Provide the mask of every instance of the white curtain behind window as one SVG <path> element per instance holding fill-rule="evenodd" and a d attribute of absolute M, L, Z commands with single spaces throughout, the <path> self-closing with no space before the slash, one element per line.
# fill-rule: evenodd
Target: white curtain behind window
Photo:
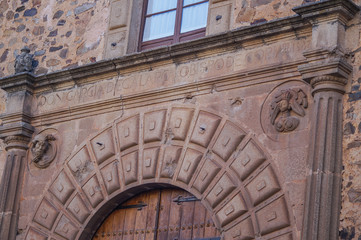
<path fill-rule="evenodd" d="M 191 31 L 197 29 L 206 27 L 207 22 L 208 2 L 206 2 L 201 4 L 183 8 L 181 27 L 181 33 L 183 33 Z M 190 1 L 196 1 L 194 0 L 187 0 Z"/>

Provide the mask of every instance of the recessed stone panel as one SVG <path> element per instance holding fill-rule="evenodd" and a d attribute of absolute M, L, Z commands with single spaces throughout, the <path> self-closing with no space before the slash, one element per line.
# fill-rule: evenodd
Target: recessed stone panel
<path fill-rule="evenodd" d="M 230 27 L 230 22 L 231 14 L 232 4 L 227 4 L 229 5 L 225 5 L 213 8 L 210 9 L 209 17 L 209 21 L 208 34 L 214 34 L 222 32 L 228 31 Z"/>
<path fill-rule="evenodd" d="M 63 204 L 65 204 L 65 203 L 75 189 L 69 178 L 64 171 L 62 171 L 55 180 L 50 187 L 49 191 Z"/>
<path fill-rule="evenodd" d="M 206 148 L 211 140 L 215 131 L 216 131 L 221 119 L 220 117 L 210 113 L 201 111 L 198 116 L 195 126 L 192 133 L 191 142 L 198 144 Z"/>
<path fill-rule="evenodd" d="M 94 169 L 94 166 L 90 159 L 88 151 L 84 146 L 79 152 L 74 155 L 68 163 L 68 165 L 71 171 L 75 178 L 80 184 L 91 174 Z"/>
<path fill-rule="evenodd" d="M 174 140 L 185 140 L 186 137 L 189 129 L 190 123 L 192 119 L 194 113 L 194 109 L 180 108 L 173 108 L 172 111 L 169 123 L 169 127 L 172 131 Z"/>
<path fill-rule="evenodd" d="M 229 122 L 227 122 L 224 126 L 213 147 L 213 151 L 225 161 L 227 160 L 236 149 L 239 144 L 245 136 L 245 132 L 233 124 Z"/>
<path fill-rule="evenodd" d="M 120 188 L 120 185 L 118 173 L 118 162 L 115 161 L 107 165 L 103 168 L 102 167 L 101 172 L 106 189 L 109 195 Z"/>
<path fill-rule="evenodd" d="M 87 183 L 82 188 L 86 195 L 93 208 L 94 208 L 104 199 L 102 191 L 97 178 L 95 175 L 93 177 L 89 179 Z"/>
<path fill-rule="evenodd" d="M 247 211 L 247 209 L 243 199 L 241 195 L 237 194 L 235 197 L 234 196 L 230 202 L 229 202 L 216 214 L 217 218 L 221 224 L 222 227 L 229 223 L 243 214 Z"/>
<path fill-rule="evenodd" d="M 154 141 L 160 141 L 162 138 L 162 136 L 164 125 L 166 113 L 166 110 L 160 110 L 162 111 L 157 111 L 149 113 L 144 114 L 144 142 L 146 143 Z"/>
<path fill-rule="evenodd" d="M 76 236 L 79 230 L 79 228 L 66 217 L 63 215 L 57 225 L 55 229 L 55 232 L 66 239 L 70 240 L 75 239 Z"/>
<path fill-rule="evenodd" d="M 254 141 L 249 141 L 247 144 L 237 157 L 230 167 L 234 170 L 241 180 L 243 180 L 253 172 L 258 166 L 264 162 L 266 158 L 265 157 L 259 149 L 253 142 Z"/>
<path fill-rule="evenodd" d="M 139 141 L 139 115 L 132 117 L 122 121 L 119 123 L 117 125 L 118 136 L 119 140 L 120 150 L 123 150 L 130 147 L 137 145 Z"/>
<path fill-rule="evenodd" d="M 29 228 L 28 232 L 25 238 L 25 240 L 46 240 L 47 238 L 47 236 L 32 228 Z"/>
<path fill-rule="evenodd" d="M 127 25 L 129 8 L 129 0 L 117 0 L 119 1 L 114 1 L 111 3 L 110 10 L 111 8 L 110 16 L 110 20 L 109 29 L 113 29 L 123 27 Z"/>
<path fill-rule="evenodd" d="M 259 204 L 261 202 L 274 194 L 280 190 L 280 187 L 271 166 L 269 166 L 266 168 L 254 178 L 251 182 L 247 184 L 246 188 L 253 203 L 255 205 Z"/>
<path fill-rule="evenodd" d="M 59 212 L 48 200 L 44 198 L 41 203 L 34 217 L 34 221 L 41 225 L 42 226 L 50 230 L 52 227 L 57 217 Z"/>
<path fill-rule="evenodd" d="M 83 223 L 90 214 L 90 213 L 88 209 L 79 195 L 77 194 L 72 200 L 67 208 L 80 223 Z"/>
<path fill-rule="evenodd" d="M 221 201 L 225 199 L 231 191 L 235 189 L 236 187 L 227 174 L 224 174 L 221 178 L 214 186 L 207 196 L 206 199 L 213 208 L 217 206 Z"/>
<path fill-rule="evenodd" d="M 91 144 L 98 164 L 100 164 L 112 156 L 113 156 L 115 152 L 113 142 L 113 138 L 112 129 L 108 129 L 97 136 L 95 138 L 91 140 Z"/>
<path fill-rule="evenodd" d="M 184 158 L 182 164 L 178 177 L 179 180 L 187 184 L 188 184 L 196 169 L 201 159 L 203 154 L 200 152 L 193 149 L 188 148 L 187 150 Z"/>
<path fill-rule="evenodd" d="M 193 187 L 196 189 L 201 193 L 203 193 L 217 174 L 219 172 L 220 168 L 218 165 L 211 160 L 209 159 L 208 158 L 202 167 L 202 168 L 200 172 L 196 178 L 195 183 L 194 181 Z"/>
<path fill-rule="evenodd" d="M 126 45 L 127 31 L 123 29 L 113 29 L 115 30 L 110 30 L 107 35 L 105 45 L 105 58 L 109 59 L 111 58 L 115 58 L 124 55 L 126 51 Z"/>
<path fill-rule="evenodd" d="M 178 164 L 178 163 L 182 148 L 181 147 L 171 146 L 170 146 L 165 149 L 162 165 L 161 176 L 161 177 L 170 178 L 172 178 L 173 177 Z"/>
<path fill-rule="evenodd" d="M 226 235 L 226 239 L 239 240 L 250 240 L 255 238 L 255 236 L 252 221 L 250 217 L 248 217 L 248 218 L 239 223 L 229 230 L 228 230 Z"/>
<path fill-rule="evenodd" d="M 260 210 L 256 212 L 256 216 L 260 229 L 261 234 L 264 235 L 269 233 L 286 227 L 289 226 L 289 217 L 288 215 L 286 203 L 284 198 L 282 197 L 273 202 Z"/>
<path fill-rule="evenodd" d="M 145 149 L 143 152 L 143 179 L 147 179 L 154 178 L 156 174 L 156 171 L 159 154 L 159 147 L 157 147 L 153 148 Z"/>
<path fill-rule="evenodd" d="M 125 182 L 125 184 L 129 184 L 137 181 L 138 171 L 138 151 L 135 151 L 126 155 L 122 156 L 121 160 L 123 169 L 123 173 Z"/>

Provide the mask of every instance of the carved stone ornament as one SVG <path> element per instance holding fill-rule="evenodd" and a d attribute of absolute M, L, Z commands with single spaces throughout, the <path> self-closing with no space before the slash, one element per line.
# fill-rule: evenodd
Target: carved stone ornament
<path fill-rule="evenodd" d="M 20 55 L 17 55 L 16 58 L 14 68 L 15 66 L 15 73 L 28 72 L 32 72 L 33 70 L 33 56 L 34 55 L 30 54 L 30 49 L 27 47 L 25 47 L 21 49 L 21 51 Z"/>
<path fill-rule="evenodd" d="M 31 150 L 32 156 L 31 163 L 34 163 L 35 166 L 39 168 L 45 168 L 49 166 L 54 159 L 56 154 L 56 147 L 54 143 L 51 142 L 57 139 L 51 134 L 40 134 L 36 136 L 35 136 L 31 143 Z"/>
<path fill-rule="evenodd" d="M 289 132 L 295 130 L 298 126 L 300 121 L 297 116 L 292 115 L 292 112 L 302 117 L 306 115 L 304 109 L 308 107 L 308 103 L 306 94 L 305 94 L 302 89 L 293 89 L 281 90 L 274 98 L 271 104 L 270 113 L 271 123 L 275 128 L 279 132 Z"/>

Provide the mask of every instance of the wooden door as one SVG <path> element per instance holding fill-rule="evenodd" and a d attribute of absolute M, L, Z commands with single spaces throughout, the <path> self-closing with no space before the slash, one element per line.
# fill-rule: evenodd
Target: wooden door
<path fill-rule="evenodd" d="M 93 238 L 95 240 L 152 240 L 156 239 L 163 240 L 196 240 L 207 239 L 218 240 L 220 235 L 213 222 L 209 213 L 197 199 L 188 192 L 178 189 L 160 189 L 142 193 L 122 204 L 111 214 L 107 218 L 100 227 Z"/>

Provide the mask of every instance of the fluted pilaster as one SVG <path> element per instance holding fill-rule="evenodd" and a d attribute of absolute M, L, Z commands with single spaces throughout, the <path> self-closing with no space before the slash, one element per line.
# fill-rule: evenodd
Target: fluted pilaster
<path fill-rule="evenodd" d="M 4 139 L 4 142 L 6 145 L 7 154 L 6 159 L 4 170 L 1 181 L 0 188 L 0 239 L 12 240 L 16 238 L 17 228 L 17 223 L 19 215 L 19 204 L 21 192 L 21 186 L 22 182 L 26 156 L 26 152 L 28 147 L 29 137 L 25 136 L 17 135 L 9 136 Z"/>
<path fill-rule="evenodd" d="M 341 195 L 342 146 L 342 100 L 346 79 L 339 78 L 332 76 L 321 76 L 310 80 L 313 87 L 314 102 L 313 123 L 311 134 L 309 153 L 309 167 L 310 171 L 307 177 L 307 189 L 305 207 L 305 211 L 303 235 L 302 239 L 306 240 L 317 239 L 338 239 L 338 231 L 340 207 Z"/>

